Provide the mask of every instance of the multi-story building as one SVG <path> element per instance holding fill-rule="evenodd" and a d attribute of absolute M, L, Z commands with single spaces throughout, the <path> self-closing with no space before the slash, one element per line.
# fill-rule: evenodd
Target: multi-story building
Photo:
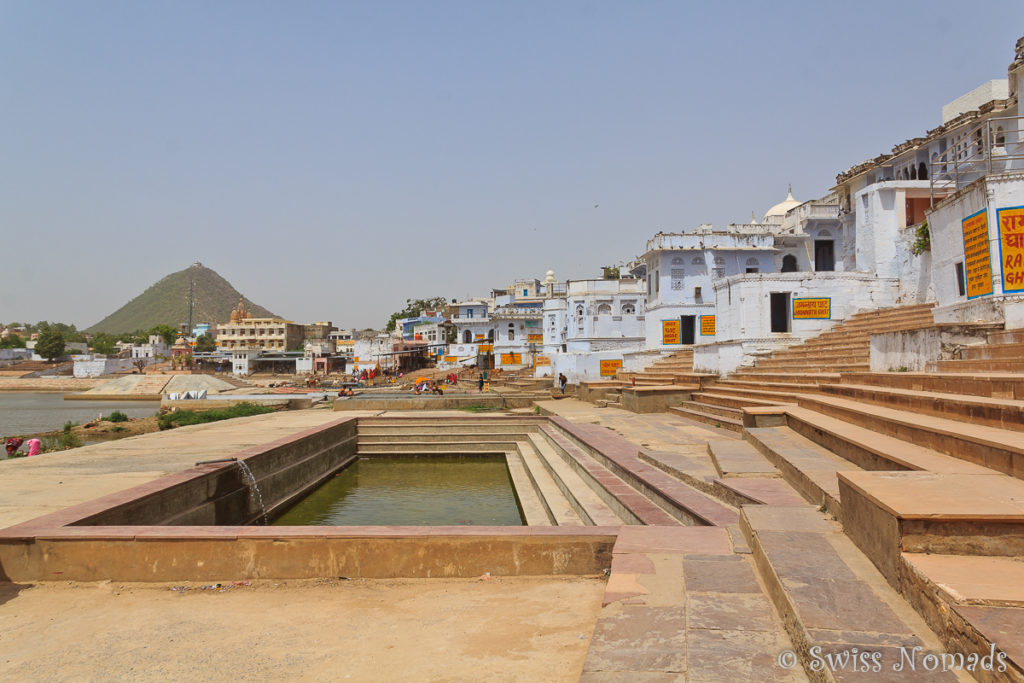
<path fill-rule="evenodd" d="M 304 338 L 303 326 L 292 322 L 276 318 L 253 318 L 246 310 L 241 299 L 238 306 L 232 313 L 229 323 L 218 325 L 217 341 L 221 350 L 226 351 L 242 350 L 285 351 L 300 349 Z"/>

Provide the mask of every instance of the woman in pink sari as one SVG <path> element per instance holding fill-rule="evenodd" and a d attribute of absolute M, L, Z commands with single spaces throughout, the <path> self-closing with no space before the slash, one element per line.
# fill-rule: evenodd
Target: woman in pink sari
<path fill-rule="evenodd" d="M 27 445 L 29 449 L 27 456 L 34 456 L 40 454 L 41 450 L 41 442 L 38 438 L 28 439 Z"/>

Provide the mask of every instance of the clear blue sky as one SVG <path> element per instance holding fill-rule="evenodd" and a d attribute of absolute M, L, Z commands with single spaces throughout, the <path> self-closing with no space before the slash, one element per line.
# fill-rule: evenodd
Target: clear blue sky
<path fill-rule="evenodd" d="M 839 172 L 940 124 L 940 106 L 987 80 L 1005 77 L 1016 39 L 1024 33 L 1024 2 L 729 2 L 209 2 L 39 2 L 0 0 L 0 232 L 4 247 L 0 321 L 49 319 L 90 326 L 162 277 L 201 259 L 251 299 L 296 322 L 329 319 L 342 326 L 379 326 L 410 297 L 464 297 L 553 269 L 560 280 L 596 276 L 600 268 L 639 255 L 652 233 L 745 221 L 784 198 L 788 183 L 801 201 L 825 194 Z"/>

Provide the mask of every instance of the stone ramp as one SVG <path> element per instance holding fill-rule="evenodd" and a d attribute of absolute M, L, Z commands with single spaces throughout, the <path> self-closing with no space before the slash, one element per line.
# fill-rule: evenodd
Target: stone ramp
<path fill-rule="evenodd" d="M 226 392 L 235 389 L 236 385 L 216 376 L 200 374 L 190 375 L 173 375 L 164 388 L 164 393 L 182 393 L 186 391 L 206 390 L 211 394 Z"/>
<path fill-rule="evenodd" d="M 171 377 L 164 375 L 127 375 L 106 382 L 83 393 L 87 396 L 125 396 L 140 395 L 153 396 L 160 395 Z"/>
<path fill-rule="evenodd" d="M 882 672 L 858 670 L 856 659 L 835 659 L 846 665 L 817 672 L 816 680 L 829 681 L 923 680 L 934 681 L 971 680 L 954 672 L 928 671 L 918 662 L 919 671 L 892 671 L 902 660 L 902 652 L 918 647 L 924 652 L 944 652 L 942 643 L 910 606 L 886 583 L 885 579 L 843 533 L 840 527 L 809 506 L 785 507 L 745 506 L 742 511 L 742 527 L 750 544 L 759 573 L 804 665 L 812 671 L 813 653 L 840 657 L 853 651 L 879 653 Z"/>

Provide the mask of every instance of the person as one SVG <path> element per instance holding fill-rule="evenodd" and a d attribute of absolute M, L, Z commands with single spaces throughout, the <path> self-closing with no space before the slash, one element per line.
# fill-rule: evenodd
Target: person
<path fill-rule="evenodd" d="M 485 379 L 483 375 L 481 375 L 478 381 L 478 389 L 481 393 L 482 392 L 484 387 L 485 381 Z"/>
<path fill-rule="evenodd" d="M 565 395 L 565 390 L 567 383 L 567 378 L 564 373 L 560 373 L 558 377 L 559 387 L 560 385 L 561 394 Z"/>
<path fill-rule="evenodd" d="M 16 453 L 23 443 L 23 439 L 16 437 L 12 437 L 7 439 L 5 444 L 7 456 L 12 457 Z"/>
<path fill-rule="evenodd" d="M 41 441 L 37 438 L 33 438 L 28 440 L 27 445 L 29 449 L 27 456 L 34 456 L 40 454 L 41 450 Z"/>

